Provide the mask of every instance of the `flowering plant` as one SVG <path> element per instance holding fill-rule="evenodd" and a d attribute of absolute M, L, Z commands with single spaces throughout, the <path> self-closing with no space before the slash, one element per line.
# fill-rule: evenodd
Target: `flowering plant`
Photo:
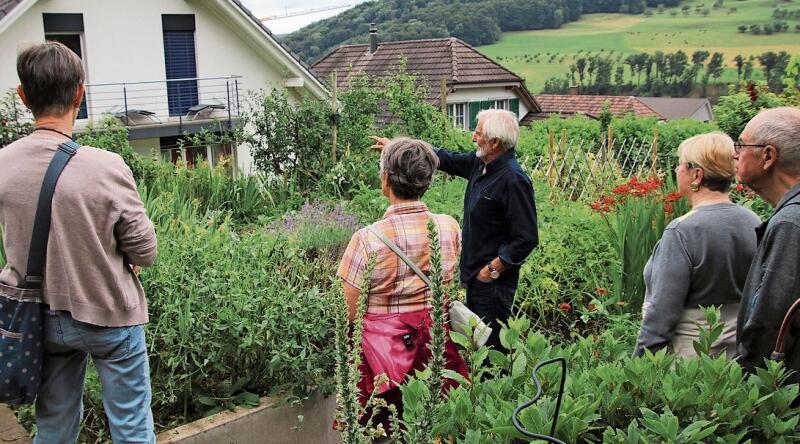
<path fill-rule="evenodd" d="M 626 301 L 619 307 L 625 307 L 634 312 L 640 310 L 644 295 L 643 271 L 656 243 L 660 238 L 667 223 L 674 217 L 686 212 L 686 203 L 680 200 L 680 194 L 676 192 L 666 192 L 664 182 L 654 175 L 644 181 L 634 177 L 612 189 L 610 195 L 604 195 L 590 205 L 593 211 L 600 214 L 606 224 L 622 265 L 621 273 L 614 277 L 614 294 Z"/>
<path fill-rule="evenodd" d="M 773 208 L 750 188 L 746 185 L 739 183 L 734 186 L 730 196 L 733 202 L 738 204 L 753 211 L 760 216 L 762 220 L 766 220 L 773 212 Z"/>

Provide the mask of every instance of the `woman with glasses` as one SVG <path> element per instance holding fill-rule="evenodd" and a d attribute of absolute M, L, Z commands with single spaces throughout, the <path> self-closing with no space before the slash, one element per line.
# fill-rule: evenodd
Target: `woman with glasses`
<path fill-rule="evenodd" d="M 755 213 L 731 202 L 729 192 L 735 177 L 735 168 L 733 159 L 734 143 L 726 134 L 711 133 L 692 137 L 684 141 L 678 149 L 679 164 L 675 170 L 679 194 L 691 205 L 691 211 L 671 222 L 666 228 L 644 270 L 646 288 L 642 324 L 633 355 L 642 356 L 646 348 L 654 352 L 666 346 L 681 358 L 697 356 L 692 343 L 699 338 L 699 327 L 706 328 L 707 324 L 701 307 L 719 306 L 725 329 L 709 351 L 714 354 L 725 352 L 728 357 L 733 357 L 735 350 L 736 322 L 739 303 L 748 271 L 756 250 L 756 238 L 755 229 L 761 222 Z"/>

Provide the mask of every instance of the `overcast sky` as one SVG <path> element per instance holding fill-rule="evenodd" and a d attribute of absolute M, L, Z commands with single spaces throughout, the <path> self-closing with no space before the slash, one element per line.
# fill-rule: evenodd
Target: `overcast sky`
<path fill-rule="evenodd" d="M 348 6 L 362 2 L 366 0 L 242 0 L 244 4 L 259 18 L 276 15 L 327 7 L 342 6 L 341 8 L 322 12 L 318 12 L 294 17 L 271 20 L 265 23 L 270 30 L 277 34 L 289 33 L 316 21 L 333 16 L 346 10 Z"/>

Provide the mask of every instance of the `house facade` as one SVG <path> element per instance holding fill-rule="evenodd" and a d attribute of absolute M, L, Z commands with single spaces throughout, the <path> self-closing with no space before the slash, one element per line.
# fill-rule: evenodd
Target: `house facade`
<path fill-rule="evenodd" d="M 315 63 L 312 68 L 319 77 L 327 81 L 335 71 L 338 88 L 347 88 L 353 78 L 364 74 L 373 79 L 379 79 L 395 72 L 404 64 L 406 71 L 427 82 L 429 89 L 427 101 L 436 106 L 441 106 L 442 100 L 441 82 L 445 81 L 445 101 L 448 113 L 454 126 L 468 131 L 475 130 L 477 112 L 485 109 L 496 108 L 513 111 L 521 122 L 528 114 L 541 112 L 536 101 L 527 89 L 523 79 L 477 51 L 466 43 L 456 38 L 447 38 L 377 43 L 377 31 L 373 28 L 370 32 L 370 44 L 340 46 Z"/>
<path fill-rule="evenodd" d="M 248 91 L 264 88 L 284 88 L 290 97 L 298 98 L 307 93 L 321 99 L 329 96 L 325 86 L 300 60 L 290 53 L 258 19 L 237 0 L 142 0 L 122 6 L 119 2 L 103 0 L 0 0 L 0 93 L 17 86 L 16 55 L 28 45 L 57 39 L 75 51 L 83 61 L 86 73 L 86 95 L 74 130 L 78 132 L 108 116 L 118 119 L 128 127 L 131 144 L 141 154 L 159 153 L 166 160 L 181 158 L 191 162 L 203 157 L 213 162 L 220 154 L 232 154 L 241 171 L 250 172 L 252 163 L 249 153 L 244 147 L 220 145 L 192 147 L 189 152 L 178 143 L 180 137 L 204 131 L 221 133 L 237 123 L 247 105 Z"/>

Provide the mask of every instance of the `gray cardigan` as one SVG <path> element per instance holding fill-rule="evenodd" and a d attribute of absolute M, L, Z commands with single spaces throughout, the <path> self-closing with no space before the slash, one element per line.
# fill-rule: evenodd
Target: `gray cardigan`
<path fill-rule="evenodd" d="M 771 217 L 757 229 L 758 241 L 758 250 L 748 275 L 738 316 L 737 345 L 738 361 L 748 370 L 763 366 L 765 358 L 769 358 L 775 344 L 782 320 L 790 307 L 800 295 L 800 184 L 796 184 L 780 201 Z M 800 319 L 796 319 L 789 331 L 786 343 L 786 367 L 800 372 L 800 341 L 796 340 L 800 332 Z M 800 382 L 800 376 L 796 372 L 790 382 Z"/>
<path fill-rule="evenodd" d="M 644 270 L 646 312 L 638 337 L 634 355 L 642 355 L 645 348 L 655 351 L 668 345 L 681 318 L 685 308 L 739 303 L 748 271 L 756 249 L 756 238 L 754 229 L 760 224 L 760 219 L 752 211 L 731 203 L 721 203 L 700 207 L 671 222 L 665 230 Z"/>

